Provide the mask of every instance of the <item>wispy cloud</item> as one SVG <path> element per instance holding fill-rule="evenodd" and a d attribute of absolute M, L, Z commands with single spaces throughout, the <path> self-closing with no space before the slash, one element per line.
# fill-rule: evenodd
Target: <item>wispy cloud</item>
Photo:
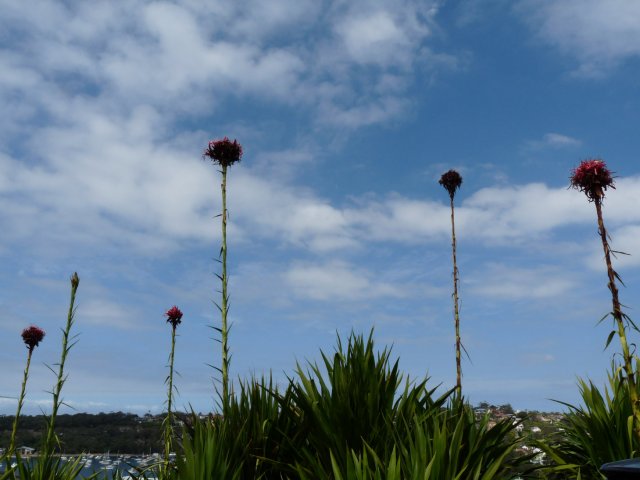
<path fill-rule="evenodd" d="M 2 59 L 4 75 L 1 82 L 0 98 L 13 112 L 12 120 L 33 120 L 45 114 L 57 116 L 61 120 L 74 120 L 66 106 L 89 101 L 101 105 L 105 112 L 124 114 L 136 106 L 145 105 L 170 118 L 209 114 L 224 107 L 226 97 L 255 99 L 266 104 L 277 103 L 304 109 L 323 123 L 353 128 L 385 121 L 402 113 L 408 105 L 406 96 L 416 70 L 450 68 L 437 59 L 448 55 L 433 53 L 426 43 L 430 37 L 437 9 L 435 1 L 384 0 L 372 12 L 355 2 L 332 1 L 325 4 L 280 0 L 263 5 L 253 0 L 238 2 L 224 1 L 205 7 L 186 1 L 181 3 L 149 2 L 138 0 L 123 6 L 108 3 L 94 9 L 82 4 L 50 6 L 38 1 L 41 9 L 4 2 L 2 25 L 14 33 Z M 48 23 L 32 13 L 36 10 L 48 17 Z M 212 28 L 223 23 L 227 29 Z"/>
<path fill-rule="evenodd" d="M 558 149 L 573 148 L 581 146 L 582 142 L 575 138 L 554 132 L 544 134 L 540 140 L 532 140 L 526 143 L 527 148 L 536 150 L 548 148 L 553 149 Z"/>
<path fill-rule="evenodd" d="M 518 4 L 520 13 L 524 16 L 540 40 L 555 47 L 563 53 L 575 58 L 578 64 L 576 74 L 586 76 L 604 76 L 614 67 L 626 60 L 640 55 L 640 4 L 634 0 L 611 0 L 604 2 L 597 0 L 567 0 L 560 2 L 549 0 L 523 0 Z"/>
<path fill-rule="evenodd" d="M 401 297 L 405 295 L 398 286 L 373 278 L 369 273 L 343 262 L 333 261 L 324 264 L 300 264 L 292 266 L 285 274 L 286 281 L 295 294 L 301 297 L 316 300 L 327 300 L 332 299 L 345 300 L 356 300 L 371 299 L 383 297 Z"/>
<path fill-rule="evenodd" d="M 559 297 L 564 295 L 578 284 L 571 276 L 560 268 L 547 266 L 527 268 L 520 268 L 508 265 L 494 263 L 485 266 L 467 277 L 465 282 L 472 294 L 505 299 L 541 299 Z"/>

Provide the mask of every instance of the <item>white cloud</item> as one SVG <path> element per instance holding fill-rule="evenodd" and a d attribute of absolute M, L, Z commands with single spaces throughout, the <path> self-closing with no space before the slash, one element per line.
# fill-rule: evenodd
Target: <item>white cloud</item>
<path fill-rule="evenodd" d="M 188 142 L 172 133 L 174 123 L 185 115 L 217 110 L 217 99 L 230 95 L 287 103 L 313 109 L 319 121 L 353 129 L 396 117 L 408 108 L 405 95 L 434 28 L 438 2 L 387 0 L 368 10 L 365 2 L 334 1 L 322 7 L 283 0 L 268 5 L 248 0 L 243 2 L 217 2 L 201 10 L 195 2 L 176 3 L 132 1 L 126 7 L 108 3 L 60 5 L 40 1 L 38 14 L 23 2 L 4 2 L 1 22 L 16 38 L 1 52 L 0 98 L 12 114 L 0 118 L 0 135 L 10 147 L 0 154 L 0 193 L 5 207 L 0 214 L 6 243 L 39 242 L 48 246 L 99 245 L 133 246 L 136 250 L 155 254 L 177 248 L 181 242 L 207 242 L 219 235 L 211 220 L 220 209 L 217 175 L 187 143 L 202 140 L 192 131 Z M 361 248 L 366 242 L 416 243 L 449 238 L 449 211 L 445 203 L 393 195 L 375 198 L 364 197 L 339 204 L 292 183 L 292 165 L 314 162 L 314 146 L 305 145 L 261 156 L 255 169 L 241 164 L 230 174 L 231 231 L 239 242 L 260 234 L 316 252 Z M 457 208 L 460 238 L 476 237 L 491 242 L 530 241 L 561 226 L 594 220 L 583 197 L 564 189 L 531 184 L 518 186 L 485 188 L 466 198 Z M 607 218 L 616 228 L 639 217 L 635 202 L 639 179 L 623 179 L 607 201 Z M 555 147 L 579 145 L 579 140 L 551 131 L 540 142 Z M 255 26 L 262 21 L 265 25 L 253 37 L 232 32 L 235 25 Z M 291 37 L 278 32 L 283 24 L 292 29 Z M 311 33 L 310 40 L 299 41 L 305 33 Z M 284 166 L 271 167 L 284 157 Z"/>
<path fill-rule="evenodd" d="M 528 268 L 521 268 L 494 263 L 486 266 L 479 271 L 465 277 L 465 283 L 473 294 L 506 299 L 518 300 L 527 298 L 534 299 L 542 299 L 558 297 L 565 294 L 578 284 L 565 272 L 561 268 L 547 266 Z"/>
<path fill-rule="evenodd" d="M 631 268 L 640 266 L 640 224 L 631 224 L 608 232 L 610 236 L 609 241 L 610 248 L 614 251 L 612 261 L 615 271 L 621 271 L 626 268 Z M 587 262 L 590 268 L 600 271 L 604 271 L 606 267 L 604 259 L 604 254 L 601 242 L 599 238 L 594 236 L 592 248 L 592 253 L 589 257 Z"/>
<path fill-rule="evenodd" d="M 212 26 L 212 36 L 218 38 L 250 40 L 253 44 L 269 40 L 274 41 L 282 40 L 287 34 L 302 36 L 306 34 L 320 21 L 323 4 L 312 0 L 274 0 L 267 2 L 259 0 L 221 0 L 205 4 L 195 0 L 187 0 L 180 3 L 203 19 L 203 23 Z"/>
<path fill-rule="evenodd" d="M 450 231 L 449 207 L 441 203 L 403 198 L 397 195 L 392 195 L 383 200 L 369 199 L 364 201 L 355 208 L 348 208 L 345 213 L 350 222 L 358 228 L 364 238 L 379 241 L 390 241 L 415 243 L 434 237 L 444 238 Z"/>
<path fill-rule="evenodd" d="M 0 154 L 0 194 L 6 207 L 0 214 L 0 220 L 5 226 L 5 246 L 18 242 L 47 245 L 49 249 L 62 244 L 71 252 L 75 245 L 129 246 L 140 252 L 153 254 L 178 248 L 182 241 L 209 242 L 219 235 L 213 219 L 220 209 L 219 179 L 216 170 L 182 147 L 180 138 L 172 143 L 157 138 L 163 132 L 157 112 L 149 108 L 138 108 L 124 121 L 109 118 L 87 108 L 70 127 L 46 127 L 31 147 L 36 157 L 46 144 L 46 157 L 42 162 L 31 165 Z M 293 186 L 291 175 L 280 175 L 281 169 L 268 167 L 281 155 L 275 151 L 272 156 L 266 155 L 255 168 L 248 168 L 243 161 L 229 174 L 230 231 L 235 241 L 250 241 L 257 236 L 271 238 L 314 252 L 358 249 L 371 242 L 387 242 L 411 244 L 448 240 L 450 233 L 449 207 L 445 202 L 408 198 L 397 194 L 351 198 L 341 206 L 307 189 Z M 595 226 L 595 213 L 582 194 L 564 187 L 552 188 L 541 183 L 484 188 L 468 196 L 456 206 L 457 231 L 461 241 L 472 238 L 495 244 L 530 244 L 564 226 L 583 224 Z M 617 190 L 611 190 L 605 201 L 605 220 L 610 228 L 619 228 L 640 221 L 637 199 L 640 189 L 640 177 L 617 179 Z M 283 152 L 294 164 L 313 161 L 313 154 L 304 150 Z"/>
<path fill-rule="evenodd" d="M 533 240 L 539 235 L 548 233 L 554 228 L 583 221 L 589 218 L 588 205 L 584 198 L 565 188 L 551 188 L 542 184 L 533 183 L 526 185 L 484 188 L 473 194 L 463 202 L 458 216 L 461 231 L 472 236 L 478 236 L 494 241 Z"/>
<path fill-rule="evenodd" d="M 411 43 L 405 32 L 395 22 L 389 12 L 378 11 L 368 13 L 364 15 L 348 17 L 336 26 L 336 30 L 351 57 L 358 63 L 369 63 L 377 65 L 384 65 L 397 63 L 401 64 L 407 62 L 406 53 L 411 47 Z"/>
<path fill-rule="evenodd" d="M 289 286 L 297 296 L 314 300 L 359 300 L 386 297 L 400 297 L 404 295 L 399 287 L 373 278 L 372 275 L 344 262 L 334 261 L 324 264 L 303 264 L 295 265 L 286 272 L 285 277 Z"/>
<path fill-rule="evenodd" d="M 547 363 L 554 362 L 556 359 L 554 355 L 550 353 L 523 353 L 522 358 L 527 364 L 532 365 L 543 363 Z"/>
<path fill-rule="evenodd" d="M 357 246 L 357 241 L 350 232 L 348 223 L 342 211 L 334 207 L 328 202 L 303 189 L 297 189 L 289 185 L 283 185 L 276 180 L 263 178 L 244 172 L 239 172 L 235 180 L 236 184 L 229 188 L 232 205 L 232 212 L 239 221 L 247 222 L 247 231 L 275 237 L 300 246 L 305 246 L 313 251 L 324 251 Z"/>
<path fill-rule="evenodd" d="M 550 0 L 524 0 L 519 4 L 520 10 L 541 40 L 554 46 L 564 53 L 574 57 L 579 63 L 578 74 L 590 76 L 605 75 L 610 68 L 627 59 L 640 55 L 640 3 L 635 0 L 609 0 L 605 2 L 598 0 L 565 0 L 561 2 Z"/>
<path fill-rule="evenodd" d="M 401 98 L 391 96 L 372 101 L 366 101 L 361 104 L 356 103 L 351 105 L 337 104 L 334 102 L 328 102 L 320 107 L 320 119 L 326 124 L 339 126 L 354 129 L 383 122 L 388 119 L 397 117 L 408 105 L 407 101 Z"/>
<path fill-rule="evenodd" d="M 548 235 L 553 229 L 563 226 L 588 222 L 594 219 L 590 207 L 583 196 L 564 188 L 550 188 L 544 184 L 532 184 L 483 188 L 472 194 L 456 206 L 456 228 L 459 239 L 480 239 L 490 243 L 534 242 L 542 235 Z M 365 199 L 354 208 L 345 208 L 345 216 L 364 238 L 380 241 L 406 242 L 411 243 L 448 239 L 450 232 L 450 212 L 448 204 L 424 200 L 408 199 L 395 194 L 382 200 Z M 640 183 L 634 181 L 632 189 L 625 195 L 631 195 L 640 188 Z"/>
<path fill-rule="evenodd" d="M 546 133 L 541 139 L 527 142 L 528 147 L 535 149 L 539 149 L 548 148 L 557 149 L 577 147 L 582 145 L 581 141 L 575 138 L 565 135 L 557 133 Z"/>
<path fill-rule="evenodd" d="M 213 173 L 207 170 L 207 166 L 197 160 L 187 159 L 169 144 L 156 141 L 155 127 L 157 116 L 152 109 L 140 108 L 122 122 L 90 111 L 78 112 L 77 122 L 42 129 L 32 148 L 34 157 L 44 156 L 44 161 L 34 165 L 4 156 L 0 158 L 2 177 L 9 180 L 0 185 L 5 204 L 17 207 L 4 209 L 2 215 L 14 239 L 33 236 L 36 231 L 50 239 L 69 237 L 72 231 L 75 242 L 85 237 L 89 241 L 127 243 L 149 251 L 155 246 L 166 248 L 177 238 L 188 239 L 212 238 L 210 224 L 214 209 L 211 188 Z M 23 206 L 25 196 L 30 201 Z"/>
<path fill-rule="evenodd" d="M 230 96 L 301 107 L 324 122 L 341 126 L 357 127 L 385 121 L 400 114 L 407 105 L 404 98 L 416 75 L 413 66 L 431 64 L 434 69 L 444 66 L 425 45 L 437 10 L 432 2 L 387 0 L 378 4 L 375 12 L 363 16 L 368 9 L 336 0 L 323 5 L 317 2 L 282 0 L 267 3 L 245 0 L 240 2 L 222 1 L 204 7 L 188 0 L 176 3 L 132 1 L 124 5 L 105 2 L 53 6 L 38 1 L 39 8 L 21 3 L 7 4 L 0 24 L 15 34 L 3 53 L 8 55 L 0 98 L 10 101 L 19 93 L 32 119 L 51 108 L 51 102 L 66 105 L 80 98 L 90 99 L 111 111 L 126 111 L 137 105 L 148 104 L 160 110 L 190 116 L 211 114 Z M 376 71 L 362 71 L 361 64 L 376 64 Z M 69 114 L 62 109 L 56 112 L 64 120 Z M 19 104 L 7 101 L 9 107 L 18 108 Z M 394 71 L 397 66 L 403 66 L 403 72 Z"/>
<path fill-rule="evenodd" d="M 81 310 L 83 323 L 124 330 L 132 330 L 139 329 L 141 325 L 139 320 L 141 313 L 135 308 L 125 307 L 120 303 L 115 302 L 98 298 L 90 298 L 83 301 Z"/>
<path fill-rule="evenodd" d="M 581 145 L 581 141 L 571 137 L 564 135 L 556 133 L 548 133 L 543 136 L 543 141 L 548 145 L 554 147 L 568 147 L 579 146 Z"/>

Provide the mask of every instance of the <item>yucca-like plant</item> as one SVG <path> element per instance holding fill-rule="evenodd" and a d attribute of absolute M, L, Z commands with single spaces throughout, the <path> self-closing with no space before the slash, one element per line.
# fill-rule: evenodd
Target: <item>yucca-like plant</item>
<path fill-rule="evenodd" d="M 473 410 L 460 395 L 452 395 L 455 388 L 436 398 L 434 390 L 427 389 L 426 380 L 417 384 L 402 379 L 397 362 L 391 363 L 389 349 L 376 354 L 371 333 L 368 338 L 352 334 L 345 349 L 338 337 L 338 346 L 333 356 L 322 354 L 322 368 L 315 364 L 310 365 L 307 373 L 298 365 L 296 381 L 291 383 L 293 408 L 300 425 L 291 441 L 297 447 L 296 472 L 300 478 L 370 479 L 471 480 L 511 479 L 528 457 L 515 454 L 518 440 L 515 434 L 516 424 L 510 418 L 490 425 L 488 416 L 477 419 Z"/>
<path fill-rule="evenodd" d="M 394 444 L 390 451 L 382 453 L 363 441 L 361 448 L 348 450 L 345 455 L 339 455 L 332 449 L 329 453 L 330 463 L 326 464 L 319 459 L 304 465 L 297 464 L 297 472 L 302 479 L 389 480 L 510 480 L 516 476 L 516 471 L 531 457 L 515 455 L 518 442 L 515 433 L 515 424 L 509 419 L 503 420 L 490 427 L 488 415 L 477 420 L 472 408 L 456 395 L 447 406 L 437 414 L 426 417 L 415 416 L 406 429 L 399 429 L 393 434 Z"/>
<path fill-rule="evenodd" d="M 564 419 L 561 433 L 557 438 L 549 439 L 539 442 L 539 446 L 545 450 L 553 462 L 549 469 L 554 478 L 565 479 L 574 478 L 578 471 L 586 479 L 602 479 L 606 478 L 598 471 L 604 463 L 636 457 L 640 452 L 640 446 L 634 433 L 632 401 L 625 381 L 618 367 L 614 365 L 608 376 L 608 386 L 601 390 L 591 382 L 580 379 L 578 383 L 583 406 L 576 406 L 561 401 L 569 410 Z"/>
<path fill-rule="evenodd" d="M 281 410 L 292 411 L 290 389 L 281 395 L 270 379 L 263 379 L 246 382 L 239 382 L 239 392 L 230 398 L 226 414 L 200 419 L 193 413 L 183 431 L 182 448 L 183 456 L 179 456 L 176 463 L 179 478 L 234 478 L 237 474 L 241 479 L 268 478 L 276 478 L 294 471 L 290 466 L 295 458 L 293 451 L 297 448 L 289 440 L 296 426 L 290 415 L 281 415 Z M 226 476 L 202 477 L 204 471 L 208 474 L 226 472 Z"/>
<path fill-rule="evenodd" d="M 403 380 L 397 361 L 391 364 L 389 349 L 376 353 L 371 333 L 367 339 L 352 332 L 345 350 L 339 337 L 336 352 L 331 356 L 322 353 L 322 367 L 311 363 L 306 371 L 299 365 L 297 369 L 297 379 L 291 383 L 292 404 L 296 407 L 291 413 L 299 424 L 289 442 L 297 446 L 296 470 L 312 476 L 319 468 L 331 469 L 332 462 L 345 469 L 352 451 L 360 455 L 367 444 L 380 458 L 387 458 L 394 449 L 396 432 L 404 430 L 414 417 L 425 418 L 438 414 L 451 392 L 434 399 L 435 389 L 427 390 L 426 381 L 415 384 Z"/>
<path fill-rule="evenodd" d="M 229 306 L 227 260 L 227 217 L 228 217 L 226 192 L 227 188 L 227 172 L 229 167 L 240 160 L 243 153 L 242 147 L 236 140 L 232 142 L 226 136 L 222 139 L 209 142 L 207 149 L 203 152 L 203 157 L 207 157 L 215 164 L 221 166 L 222 181 L 221 185 L 222 201 L 221 223 L 222 237 L 220 253 L 222 266 L 221 276 L 216 274 L 222 283 L 221 298 L 221 303 L 218 307 L 221 313 L 221 326 L 213 328 L 220 333 L 221 339 L 222 360 L 219 370 L 221 375 L 222 389 L 222 406 L 225 411 L 229 398 L 229 375 L 230 359 L 228 343 L 229 328 L 228 321 L 228 310 Z"/>
<path fill-rule="evenodd" d="M 239 436 L 246 449 L 246 458 L 242 471 L 242 478 L 274 478 L 292 472 L 291 468 L 298 446 L 291 443 L 289 439 L 295 437 L 294 433 L 299 426 L 295 414 L 297 410 L 293 402 L 292 390 L 290 384 L 281 394 L 271 379 L 262 378 L 243 383 L 239 381 L 239 393 L 233 397 L 224 420 L 234 432 L 239 432 Z"/>
<path fill-rule="evenodd" d="M 310 474 L 308 469 L 299 468 L 298 475 L 301 480 L 401 480 L 403 479 L 399 461 L 395 449 L 391 453 L 389 461 L 386 463 L 369 447 L 365 444 L 363 449 L 359 451 L 351 450 L 346 454 L 346 466 L 340 465 L 333 453 L 334 452 L 330 452 L 331 463 L 329 468 L 318 468 L 315 474 Z"/>
<path fill-rule="evenodd" d="M 367 444 L 359 451 L 352 450 L 348 453 L 345 467 L 339 464 L 332 452 L 330 470 L 324 469 L 319 463 L 315 465 L 316 473 L 310 473 L 308 469 L 300 468 L 298 472 L 301 479 L 308 480 L 323 479 L 370 480 L 509 480 L 516 478 L 515 463 L 509 460 L 515 447 L 513 443 L 500 442 L 502 454 L 494 459 L 491 452 L 487 452 L 484 458 L 479 455 L 467 459 L 464 455 L 464 449 L 450 442 L 460 439 L 454 435 L 463 430 L 448 431 L 445 427 L 433 432 L 424 425 L 417 425 L 412 439 L 413 443 L 409 443 L 400 455 L 394 447 L 387 459 L 381 459 Z M 520 457 L 518 463 L 524 462 L 526 458 Z M 482 460 L 487 460 L 489 465 L 483 465 Z"/>
<path fill-rule="evenodd" d="M 461 397 L 456 394 L 438 416 L 431 417 L 425 421 L 416 422 L 406 440 L 400 439 L 402 462 L 406 478 L 422 478 L 438 480 L 457 479 L 481 480 L 502 479 L 511 479 L 519 466 L 527 461 L 528 457 L 514 454 L 519 442 L 515 432 L 517 424 L 508 418 L 491 425 L 489 415 L 477 418 L 473 408 Z M 424 476 L 416 475 L 424 471 Z"/>
<path fill-rule="evenodd" d="M 453 284 L 454 315 L 456 346 L 456 380 L 457 392 L 460 397 L 461 393 L 461 381 L 462 377 L 461 360 L 461 354 L 462 346 L 460 332 L 459 303 L 458 290 L 458 273 L 456 251 L 456 243 L 454 207 L 454 199 L 456 190 L 459 189 L 462 183 L 462 178 L 458 172 L 454 170 L 450 170 L 441 176 L 439 183 L 449 192 L 451 215 L 452 241 Z"/>
<path fill-rule="evenodd" d="M 608 286 L 612 299 L 612 310 L 609 314 L 614 318 L 615 329 L 611 331 L 606 342 L 607 347 L 616 333 L 619 339 L 622 351 L 622 361 L 621 370 L 624 374 L 623 379 L 627 387 L 630 398 L 633 415 L 633 427 L 638 442 L 640 442 L 640 396 L 638 392 L 638 382 L 637 373 L 634 369 L 634 355 L 630 349 L 627 332 L 630 328 L 640 331 L 630 317 L 623 312 L 616 283 L 620 278 L 613 268 L 611 258 L 612 250 L 609 245 L 607 231 L 604 224 L 602 209 L 602 204 L 607 188 L 615 188 L 613 176 L 602 159 L 583 160 L 578 167 L 573 170 L 571 177 L 571 186 L 584 193 L 587 197 L 589 202 L 593 202 L 596 209 L 598 228 L 603 248 L 608 278 Z"/>
<path fill-rule="evenodd" d="M 25 396 L 31 360 L 34 349 L 44 339 L 45 331 L 36 326 L 33 325 L 23 330 L 21 336 L 28 350 L 26 365 L 24 371 L 22 384 L 15 417 L 12 425 L 12 429 L 9 446 L 6 452 L 7 462 L 7 468 L 10 467 L 9 463 L 11 458 L 15 452 L 15 442 L 19 419 Z"/>
<path fill-rule="evenodd" d="M 414 385 L 404 382 L 397 363 L 390 365 L 388 350 L 376 354 L 371 336 L 366 340 L 361 336 L 352 335 L 345 349 L 339 340 L 334 356 L 322 354 L 324 369 L 311 364 L 307 373 L 298 365 L 296 380 L 292 379 L 284 392 L 280 394 L 269 379 L 241 384 L 238 394 L 230 398 L 225 415 L 203 420 L 192 418 L 193 426 L 184 429 L 182 444 L 183 457 L 177 459 L 178 478 L 194 478 L 195 472 L 227 471 L 230 478 L 240 472 L 240 478 L 320 478 L 321 472 L 331 474 L 332 462 L 342 468 L 357 455 L 363 452 L 365 441 L 375 453 L 385 459 L 393 449 L 397 432 L 412 428 L 411 421 L 415 418 L 425 419 L 439 414 L 450 392 L 434 400 L 424 382 Z M 196 452 L 206 452 L 208 461 Z"/>
<path fill-rule="evenodd" d="M 246 446 L 241 444 L 236 431 L 232 431 L 229 424 L 223 421 L 200 420 L 194 412 L 191 428 L 183 433 L 182 442 L 182 452 L 176 459 L 177 478 L 182 480 L 221 479 L 237 480 L 241 479 L 243 465 L 246 458 Z"/>
<path fill-rule="evenodd" d="M 167 414 L 164 420 L 163 430 L 164 450 L 164 468 L 169 469 L 169 457 L 171 452 L 174 433 L 173 428 L 172 405 L 173 392 L 174 388 L 173 384 L 176 329 L 180 323 L 183 315 L 180 309 L 174 305 L 165 314 L 167 321 L 172 327 L 171 343 L 171 347 L 169 359 L 169 374 L 166 380 L 168 386 L 167 397 Z"/>

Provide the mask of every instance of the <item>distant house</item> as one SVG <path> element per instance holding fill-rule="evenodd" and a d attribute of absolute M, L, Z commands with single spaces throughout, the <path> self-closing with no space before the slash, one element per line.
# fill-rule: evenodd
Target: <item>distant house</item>
<path fill-rule="evenodd" d="M 21 456 L 26 456 L 31 455 L 35 453 L 35 449 L 30 447 L 24 446 L 23 446 L 16 449 L 16 453 L 20 455 Z"/>

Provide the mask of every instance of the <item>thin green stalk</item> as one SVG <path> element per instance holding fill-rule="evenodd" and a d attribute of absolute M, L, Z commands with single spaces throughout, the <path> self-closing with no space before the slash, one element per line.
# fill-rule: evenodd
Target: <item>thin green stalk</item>
<path fill-rule="evenodd" d="M 25 367 L 22 385 L 16 413 L 12 426 L 12 430 L 9 447 L 7 451 L 7 461 L 9 462 L 11 458 L 15 451 L 15 441 L 18 425 L 20 415 L 24 400 L 30 365 L 33 349 L 29 349 L 28 352 L 27 362 Z"/>
<path fill-rule="evenodd" d="M 458 172 L 454 170 L 449 170 L 441 176 L 439 182 L 448 192 L 450 199 L 452 239 L 453 280 L 454 286 L 453 298 L 454 300 L 454 316 L 456 343 L 456 389 L 457 395 L 461 398 L 462 394 L 461 381 L 462 376 L 461 365 L 461 354 L 462 346 L 460 336 L 459 301 L 458 294 L 458 274 L 456 254 L 455 218 L 454 209 L 454 199 L 456 190 L 459 189 L 462 183 L 462 178 Z"/>
<path fill-rule="evenodd" d="M 68 353 L 76 342 L 69 344 L 70 338 L 70 331 L 74 322 L 75 306 L 74 308 L 76 292 L 79 285 L 79 278 L 75 271 L 70 280 L 71 282 L 71 294 L 66 325 L 63 334 L 61 358 L 58 367 L 57 381 L 53 391 L 53 404 L 52 413 L 48 421 L 46 437 L 43 448 L 43 458 L 52 453 L 54 448 L 53 444 L 55 435 L 55 423 L 57 415 L 61 403 L 61 391 L 66 379 L 64 372 L 64 367 Z"/>
<path fill-rule="evenodd" d="M 227 321 L 228 309 L 228 285 L 227 262 L 227 234 L 226 236 L 227 222 L 226 189 L 227 177 L 227 164 L 222 165 L 222 182 L 221 186 L 222 196 L 222 244 L 221 248 L 222 264 L 222 273 L 221 277 L 222 287 L 221 312 L 222 321 L 221 330 L 222 362 L 221 367 L 223 395 L 223 411 L 226 412 L 229 399 L 229 367 L 230 361 L 228 355 L 228 325 Z"/>
<path fill-rule="evenodd" d="M 164 457 L 166 468 L 169 464 L 169 458 L 171 450 L 173 434 L 172 402 L 173 384 L 174 360 L 176 329 L 174 325 L 172 329 L 171 350 L 169 361 L 169 367 L 170 369 L 168 379 L 168 389 L 167 412 L 167 416 L 165 420 L 164 433 L 165 456 Z"/>
<path fill-rule="evenodd" d="M 221 305 L 216 304 L 221 312 L 222 322 L 220 329 L 214 326 L 214 330 L 219 331 L 221 335 L 222 361 L 220 368 L 213 367 L 220 371 L 222 378 L 222 400 L 223 414 L 228 409 L 229 397 L 229 372 L 230 360 L 228 344 L 229 327 L 228 322 L 228 284 L 227 261 L 227 242 L 226 235 L 227 217 L 226 190 L 228 166 L 240 161 L 243 153 L 242 147 L 236 140 L 232 142 L 225 136 L 222 140 L 210 141 L 203 154 L 203 158 L 208 157 L 217 165 L 221 165 L 222 181 L 221 187 L 222 193 L 222 211 L 221 215 L 222 229 L 222 243 L 220 252 L 222 267 L 222 274 L 218 276 L 222 283 L 222 298 Z"/>
<path fill-rule="evenodd" d="M 458 393 L 460 396 L 462 391 L 461 386 L 462 371 L 461 370 L 461 346 L 460 327 L 459 308 L 458 285 L 458 273 L 456 253 L 455 217 L 454 216 L 454 196 L 450 195 L 451 216 L 452 236 L 452 249 L 453 271 L 453 277 L 454 291 L 453 295 L 454 301 L 454 314 L 455 324 L 456 346 L 456 362 L 457 382 L 456 384 Z"/>
<path fill-rule="evenodd" d="M 608 287 L 612 296 L 612 305 L 613 309 L 612 314 L 616 323 L 622 350 L 623 366 L 626 376 L 627 385 L 629 392 L 633 414 L 634 432 L 640 446 L 640 400 L 637 389 L 635 372 L 633 365 L 633 356 L 630 351 L 627 339 L 624 321 L 624 316 L 619 299 L 618 289 L 615 281 L 617 275 L 613 268 L 610 254 L 611 250 L 607 238 L 607 232 L 604 224 L 601 203 L 601 199 L 598 195 L 594 200 L 597 212 L 599 232 L 603 247 L 609 282 Z"/>

